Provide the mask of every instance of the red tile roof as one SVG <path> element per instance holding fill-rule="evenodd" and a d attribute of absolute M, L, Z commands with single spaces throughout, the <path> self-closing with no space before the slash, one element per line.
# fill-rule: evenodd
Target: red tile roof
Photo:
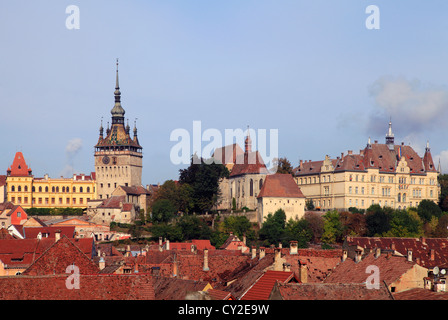
<path fill-rule="evenodd" d="M 395 300 L 448 300 L 448 292 L 436 292 L 428 289 L 420 288 L 415 288 L 407 290 L 396 293 L 393 294 Z"/>
<path fill-rule="evenodd" d="M 242 155 L 241 155 L 236 158 L 236 162 L 231 171 L 230 176 L 231 177 L 237 176 L 245 174 L 267 174 L 268 171 L 261 156 L 258 151 L 253 152 L 246 152 Z"/>
<path fill-rule="evenodd" d="M 225 291 L 216 289 L 210 289 L 206 291 L 208 292 L 207 293 L 211 298 L 213 300 L 235 300 L 235 299 L 230 292 Z"/>
<path fill-rule="evenodd" d="M 328 283 L 284 284 L 277 282 L 273 290 L 270 298 L 273 300 L 341 300 L 393 300 L 386 286 L 382 284 L 379 289 L 367 289 L 366 284 L 342 283 Z"/>
<path fill-rule="evenodd" d="M 346 155 L 330 160 L 335 172 L 352 171 L 364 171 L 370 168 L 377 168 L 381 172 L 395 173 L 399 159 L 399 154 L 404 157 L 410 169 L 410 174 L 423 174 L 428 171 L 436 172 L 430 151 L 428 149 L 423 158 L 418 155 L 412 147 L 404 145 L 395 145 L 391 151 L 388 146 L 389 145 L 376 143 L 362 150 L 357 155 L 350 152 Z M 307 175 L 315 173 L 320 173 L 323 161 L 310 161 L 304 162 L 293 170 L 295 176 Z"/>
<path fill-rule="evenodd" d="M 259 194 L 257 198 L 268 197 L 276 197 L 299 198 L 305 198 L 305 197 L 298 186 L 291 174 L 281 174 L 277 173 L 272 175 L 267 175 Z"/>
<path fill-rule="evenodd" d="M 158 277 L 154 277 L 155 300 L 184 300 L 188 292 L 199 291 L 203 291 L 208 284 L 208 282 L 191 280 L 186 280 L 175 278 Z"/>
<path fill-rule="evenodd" d="M 100 208 L 120 208 L 120 210 L 125 202 L 126 196 L 124 195 L 121 196 L 112 196 L 107 199 L 103 200 L 103 202 L 97 207 Z"/>
<path fill-rule="evenodd" d="M 406 257 L 408 250 L 412 250 L 412 259 L 425 268 L 432 268 L 436 266 L 447 268 L 448 266 L 448 238 L 415 238 L 371 237 L 348 237 L 345 241 L 345 246 L 352 247 L 358 246 L 366 249 L 373 250 L 374 248 L 389 249 L 395 250 Z M 433 261 L 431 258 L 431 253 L 433 253 Z"/>
<path fill-rule="evenodd" d="M 242 296 L 240 300 L 268 300 L 268 299 L 275 284 L 278 281 L 282 283 L 287 283 L 293 280 L 297 281 L 295 277 L 293 272 L 275 271 L 269 270 L 264 273 L 246 293 Z"/>
<path fill-rule="evenodd" d="M 417 263 L 407 261 L 406 257 L 385 254 L 383 252 L 377 259 L 374 254 L 370 253 L 359 262 L 356 262 L 352 259 L 347 259 L 339 264 L 333 271 L 324 281 L 326 283 L 364 283 L 366 280 L 366 270 L 368 266 L 373 265 L 377 266 L 379 268 L 380 282 L 384 282 L 389 285 L 395 282 L 404 274 L 414 267 Z"/>
<path fill-rule="evenodd" d="M 94 275 L 79 275 L 79 289 L 67 289 L 66 282 L 69 275 L 64 275 L 28 276 L 0 277 L 0 300 L 154 300 L 155 296 L 153 284 L 153 279 L 150 275 L 146 274 Z"/>
<path fill-rule="evenodd" d="M 23 227 L 22 230 L 22 234 L 25 238 L 30 239 L 37 238 L 38 234 L 40 233 L 43 239 L 44 238 L 55 238 L 55 232 L 60 231 L 62 236 L 63 235 L 69 238 L 74 238 L 75 232 L 75 227 L 73 226 L 48 226 L 46 227 Z"/>

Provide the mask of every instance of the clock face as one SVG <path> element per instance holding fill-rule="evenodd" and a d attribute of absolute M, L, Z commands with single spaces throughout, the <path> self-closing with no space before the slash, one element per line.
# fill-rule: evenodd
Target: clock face
<path fill-rule="evenodd" d="M 107 156 L 106 156 L 102 158 L 102 162 L 105 164 L 108 164 L 110 162 L 110 158 Z"/>

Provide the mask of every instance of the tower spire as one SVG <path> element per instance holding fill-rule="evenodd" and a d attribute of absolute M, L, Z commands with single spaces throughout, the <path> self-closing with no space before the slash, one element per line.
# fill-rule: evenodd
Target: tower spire
<path fill-rule="evenodd" d="M 121 103 L 121 93 L 119 89 L 119 85 L 118 64 L 118 57 L 116 60 L 116 82 L 114 94 L 115 98 L 115 103 L 113 109 L 111 110 L 112 118 L 112 124 L 116 123 L 120 123 L 124 125 L 124 118 L 125 110 L 122 108 Z"/>
<path fill-rule="evenodd" d="M 391 118 L 390 118 L 388 131 L 386 135 L 386 145 L 388 145 L 389 149 L 390 150 L 394 150 L 394 135 L 392 131 L 392 125 Z"/>
<path fill-rule="evenodd" d="M 252 141 L 250 137 L 249 124 L 247 127 L 247 136 L 245 142 L 245 153 L 249 153 L 253 150 L 251 150 L 252 145 Z"/>

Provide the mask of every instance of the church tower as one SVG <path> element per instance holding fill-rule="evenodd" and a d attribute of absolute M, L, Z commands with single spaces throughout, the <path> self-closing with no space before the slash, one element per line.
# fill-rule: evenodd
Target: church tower
<path fill-rule="evenodd" d="M 115 93 L 114 91 L 115 103 L 111 111 L 111 127 L 107 124 L 106 135 L 104 138 L 102 122 L 99 131 L 99 138 L 95 148 L 95 168 L 97 187 L 97 194 L 99 199 L 107 199 L 118 186 L 141 186 L 142 166 L 142 148 L 139 143 L 137 136 L 137 129 L 134 123 L 134 135 L 131 139 L 129 123 L 125 124 L 125 111 L 121 105 L 121 94 L 119 86 L 118 69 L 118 60 L 117 58 L 116 80 Z"/>

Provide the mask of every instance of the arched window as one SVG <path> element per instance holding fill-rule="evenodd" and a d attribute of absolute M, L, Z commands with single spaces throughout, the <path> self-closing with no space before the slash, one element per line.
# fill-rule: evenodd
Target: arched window
<path fill-rule="evenodd" d="M 399 193 L 398 196 L 398 202 L 401 202 L 401 193 Z"/>
<path fill-rule="evenodd" d="M 21 186 L 18 186 L 18 192 L 21 192 Z"/>
<path fill-rule="evenodd" d="M 259 184 L 259 189 L 261 189 L 263 184 L 263 179 L 260 179 Z M 301 182 L 302 182 L 302 181 L 301 180 Z"/>
<path fill-rule="evenodd" d="M 45 187 L 45 192 L 48 192 L 49 190 L 48 186 Z"/>
<path fill-rule="evenodd" d="M 402 198 L 403 202 L 406 202 L 406 193 L 404 193 Z"/>
<path fill-rule="evenodd" d="M 65 192 L 65 186 L 62 187 L 62 192 Z"/>
<path fill-rule="evenodd" d="M 80 193 L 84 192 L 83 191 L 83 187 L 80 187 L 79 190 Z"/>
<path fill-rule="evenodd" d="M 28 187 L 26 186 L 24 186 L 24 191 L 27 192 L 28 192 Z"/>
<path fill-rule="evenodd" d="M 253 181 L 254 180 L 250 179 L 250 196 L 253 196 Z"/>
<path fill-rule="evenodd" d="M 55 187 L 53 185 L 52 190 L 52 192 L 55 192 Z"/>
<path fill-rule="evenodd" d="M 56 192 L 59 192 L 59 187 L 57 185 L 56 190 Z"/>
<path fill-rule="evenodd" d="M 35 188 L 36 187 L 32 186 L 32 192 L 35 192 Z"/>
<path fill-rule="evenodd" d="M 73 193 L 77 192 L 76 191 L 76 187 L 73 187 Z"/>
<path fill-rule="evenodd" d="M 85 192 L 90 193 L 90 187 L 87 187 L 87 191 Z"/>
<path fill-rule="evenodd" d="M 14 192 L 15 192 L 15 186 L 11 186 L 11 191 Z"/>
<path fill-rule="evenodd" d="M 42 187 L 40 185 L 38 190 L 40 191 L 38 192 L 42 192 Z"/>

